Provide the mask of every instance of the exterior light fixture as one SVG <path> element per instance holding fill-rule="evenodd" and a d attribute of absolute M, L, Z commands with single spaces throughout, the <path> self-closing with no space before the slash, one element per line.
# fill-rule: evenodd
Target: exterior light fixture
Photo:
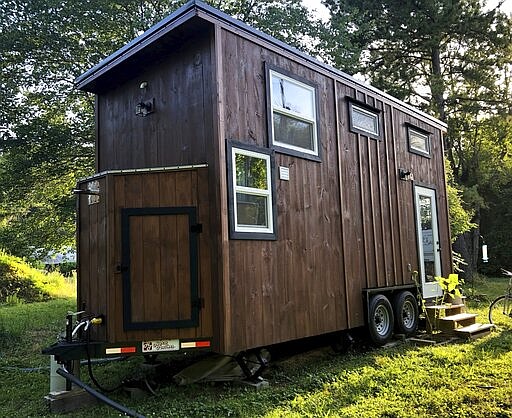
<path fill-rule="evenodd" d="M 135 108 L 135 115 L 137 116 L 144 117 L 148 115 L 149 114 L 154 112 L 154 99 L 150 100 L 138 102 Z"/>
<path fill-rule="evenodd" d="M 414 178 L 412 172 L 409 170 L 405 170 L 407 169 L 400 168 L 399 171 L 399 179 L 405 181 L 410 181 L 414 180 Z"/>

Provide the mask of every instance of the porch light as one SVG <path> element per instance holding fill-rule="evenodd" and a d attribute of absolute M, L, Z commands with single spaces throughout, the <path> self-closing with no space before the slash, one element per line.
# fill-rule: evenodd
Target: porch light
<path fill-rule="evenodd" d="M 154 112 L 154 99 L 150 100 L 138 102 L 135 108 L 135 115 L 137 116 L 144 117 L 148 115 L 149 114 Z"/>
<path fill-rule="evenodd" d="M 487 244 L 483 244 L 482 247 L 482 259 L 483 263 L 487 263 L 489 261 L 488 256 L 488 251 Z"/>
<path fill-rule="evenodd" d="M 412 173 L 410 170 L 402 169 L 404 168 L 399 168 L 399 179 L 405 181 L 410 181 L 414 180 L 414 178 Z"/>

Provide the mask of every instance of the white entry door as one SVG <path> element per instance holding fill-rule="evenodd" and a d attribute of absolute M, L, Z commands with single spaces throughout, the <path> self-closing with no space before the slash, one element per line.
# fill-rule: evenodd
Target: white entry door
<path fill-rule="evenodd" d="M 416 215 L 419 262 L 420 274 L 422 285 L 423 297 L 426 299 L 440 296 L 443 292 L 435 280 L 435 276 L 441 276 L 440 249 L 438 227 L 436 197 L 435 190 L 419 186 L 415 186 L 415 201 Z"/>

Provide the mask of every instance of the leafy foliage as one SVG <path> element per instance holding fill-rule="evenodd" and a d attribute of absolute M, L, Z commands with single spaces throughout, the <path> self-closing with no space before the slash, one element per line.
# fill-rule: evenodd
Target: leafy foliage
<path fill-rule="evenodd" d="M 477 226 L 475 223 L 471 222 L 472 214 L 472 209 L 463 207 L 465 204 L 462 197 L 463 192 L 454 181 L 452 172 L 450 166 L 446 165 L 447 183 L 447 194 L 450 218 L 450 229 L 452 242 L 459 236 Z"/>
<path fill-rule="evenodd" d="M 0 303 L 17 302 L 15 303 L 45 301 L 53 297 L 72 297 L 75 293 L 74 281 L 66 280 L 60 273 L 46 273 L 35 269 L 27 264 L 21 258 L 11 256 L 0 250 Z"/>
<path fill-rule="evenodd" d="M 83 1 L 73 0 L 63 2 L 55 0 L 16 1 L 7 0 L 0 3 L 0 154 L 0 245 L 17 255 L 31 257 L 36 249 L 57 250 L 74 244 L 74 219 L 75 203 L 71 191 L 79 178 L 92 174 L 94 170 L 94 105 L 92 97 L 75 90 L 73 80 L 79 75 L 163 18 L 185 2 L 181 0 L 122 1 L 96 0 Z M 249 0 L 233 0 L 227 1 L 209 0 L 210 4 L 295 46 L 317 55 L 321 50 L 319 40 L 325 28 L 317 22 L 299 0 L 257 2 Z"/>

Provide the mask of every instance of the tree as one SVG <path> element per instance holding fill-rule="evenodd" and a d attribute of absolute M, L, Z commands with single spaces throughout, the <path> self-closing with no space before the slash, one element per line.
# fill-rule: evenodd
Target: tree
<path fill-rule="evenodd" d="M 333 27 L 346 26 L 348 19 L 351 23 L 348 29 L 349 40 L 363 50 L 359 57 L 359 64 L 356 69 L 375 85 L 395 96 L 412 104 L 448 123 L 448 132 L 445 138 L 445 147 L 449 167 L 453 173 L 454 185 L 463 189 L 463 196 L 473 215 L 472 221 L 478 226 L 470 232 L 466 231 L 456 244 L 460 252 L 464 252 L 468 263 L 467 272 L 471 273 L 476 267 L 481 209 L 485 208 L 482 192 L 488 185 L 484 176 L 488 168 L 481 165 L 493 159 L 485 157 L 491 140 L 493 150 L 503 144 L 504 137 L 483 135 L 484 131 L 489 132 L 489 121 L 498 115 L 504 117 L 512 108 L 511 92 L 509 83 L 512 65 L 511 43 L 511 20 L 497 9 L 485 10 L 479 0 L 324 0 L 331 12 Z"/>
<path fill-rule="evenodd" d="M 74 90 L 73 79 L 184 4 L 185 0 L 67 0 L 5 0 L 0 3 L 0 134 L 0 245 L 16 255 L 30 256 L 35 248 L 57 249 L 74 243 L 74 197 L 70 194 L 77 179 L 93 173 L 94 146 L 94 101 L 91 96 Z M 299 0 L 271 1 L 239 0 L 210 0 L 209 3 L 278 38 L 310 53 L 317 53 L 321 50 L 319 40 L 325 27 L 317 23 Z"/>

